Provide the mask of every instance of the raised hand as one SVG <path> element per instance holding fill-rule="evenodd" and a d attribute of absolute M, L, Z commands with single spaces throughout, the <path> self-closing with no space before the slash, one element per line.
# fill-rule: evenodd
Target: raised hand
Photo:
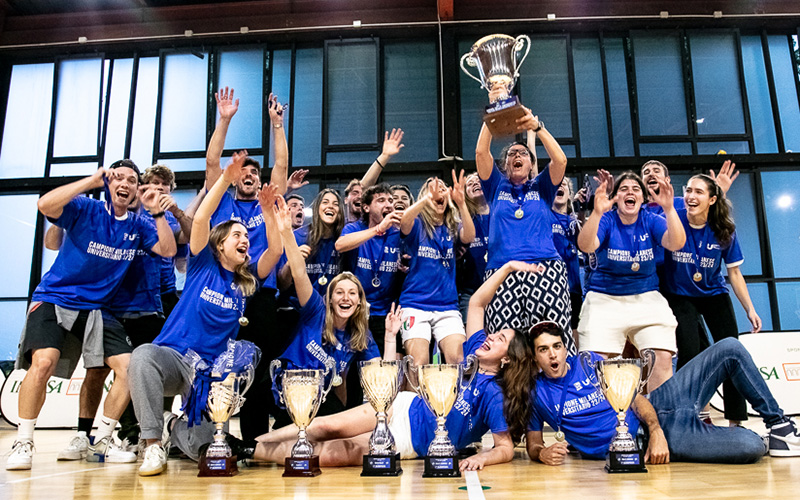
<path fill-rule="evenodd" d="M 393 211 L 388 213 L 378 225 L 378 230 L 382 233 L 386 232 L 393 226 L 399 226 L 402 215 L 402 212 Z"/>
<path fill-rule="evenodd" d="M 428 184 L 428 192 L 427 194 L 430 200 L 435 202 L 442 198 L 442 193 L 440 192 L 439 179 L 435 176 Z"/>
<path fill-rule="evenodd" d="M 288 108 L 288 104 L 282 105 L 278 102 L 277 96 L 271 93 L 269 94 L 268 101 L 268 107 L 270 119 L 273 125 L 282 125 L 284 118 L 284 111 Z"/>
<path fill-rule="evenodd" d="M 226 87 L 215 94 L 215 98 L 217 103 L 217 108 L 221 118 L 228 119 L 232 118 L 238 110 L 239 104 L 239 99 L 234 99 L 234 89 Z"/>
<path fill-rule="evenodd" d="M 389 312 L 385 318 L 385 334 L 395 336 L 398 332 L 402 324 L 402 309 L 398 303 L 397 307 L 393 301 Z"/>
<path fill-rule="evenodd" d="M 293 191 L 300 189 L 304 186 L 309 184 L 309 182 L 304 180 L 309 170 L 300 169 L 295 171 L 288 177 L 287 184 L 287 189 Z"/>
<path fill-rule="evenodd" d="M 738 176 L 740 172 L 734 170 L 736 166 L 731 160 L 726 160 L 720 168 L 719 174 L 715 174 L 712 168 L 709 172 L 709 176 L 716 181 L 723 193 L 727 193 L 733 183 Z"/>
<path fill-rule="evenodd" d="M 658 187 L 658 192 L 648 185 L 650 200 L 655 202 L 665 210 L 672 207 L 674 202 L 674 190 L 671 184 L 665 179 L 657 179 Z"/>
<path fill-rule="evenodd" d="M 401 142 L 404 135 L 403 129 L 396 129 L 392 128 L 391 134 L 386 130 L 382 151 L 382 154 L 393 156 L 398 153 L 405 146 Z"/>
<path fill-rule="evenodd" d="M 144 191 L 139 193 L 141 197 L 141 201 L 143 206 L 151 213 L 157 213 L 162 211 L 159 206 L 159 198 L 161 194 L 154 189 L 145 189 Z"/>
<path fill-rule="evenodd" d="M 530 130 L 535 130 L 539 128 L 539 121 L 538 116 L 534 116 L 531 111 L 531 110 L 523 106 L 523 108 L 525 111 L 525 115 L 517 119 L 516 120 L 517 126 L 517 130 L 521 131 Z"/>
<path fill-rule="evenodd" d="M 241 173 L 244 165 L 244 162 L 247 157 L 247 150 L 243 150 L 233 154 L 231 159 L 222 174 L 225 181 L 229 183 L 234 183 L 241 177 Z"/>
<path fill-rule="evenodd" d="M 601 215 L 610 210 L 613 206 L 613 201 L 609 199 L 608 193 L 609 185 L 608 179 L 604 178 L 601 180 L 602 175 L 598 170 L 598 176 L 594 179 L 600 183 L 595 192 L 594 207 L 594 212 L 595 212 Z"/>
<path fill-rule="evenodd" d="M 276 198 L 275 196 L 276 203 L 271 206 L 271 209 L 279 231 L 283 234 L 287 233 L 289 237 L 294 237 L 292 233 L 292 227 L 291 216 L 285 201 L 283 197 L 276 193 Z"/>
<path fill-rule="evenodd" d="M 464 171 L 462 169 L 457 179 L 455 168 L 452 171 L 453 185 L 450 189 L 450 198 L 455 202 L 458 207 L 462 206 L 465 202 L 465 191 L 466 181 Z"/>
<path fill-rule="evenodd" d="M 112 178 L 113 174 L 112 170 L 102 167 L 95 171 L 91 176 L 93 188 L 99 188 L 104 186 L 105 180 L 107 178 Z"/>
<path fill-rule="evenodd" d="M 263 214 L 271 216 L 274 215 L 272 208 L 275 204 L 278 196 L 278 187 L 274 184 L 268 184 L 270 185 L 263 186 L 259 192 L 258 198 Z"/>
<path fill-rule="evenodd" d="M 165 212 L 168 210 L 173 212 L 177 207 L 177 203 L 171 195 L 165 194 L 160 194 L 158 197 L 158 204 L 160 211 Z"/>

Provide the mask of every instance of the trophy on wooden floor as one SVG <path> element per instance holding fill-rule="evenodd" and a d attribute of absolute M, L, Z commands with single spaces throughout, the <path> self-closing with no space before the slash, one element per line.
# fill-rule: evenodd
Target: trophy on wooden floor
<path fill-rule="evenodd" d="M 326 384 L 326 379 L 335 369 L 335 363 L 331 357 L 326 360 L 326 369 L 303 369 L 283 370 L 276 379 L 276 370 L 281 367 L 281 360 L 274 360 L 270 368 L 272 377 L 279 389 L 281 402 L 285 404 L 287 410 L 292 420 L 299 428 L 298 440 L 292 448 L 290 456 L 285 458 L 285 466 L 283 477 L 312 477 L 321 474 L 318 455 L 314 455 L 313 445 L 307 440 L 306 429 L 313 419 L 332 386 L 335 372 Z"/>
<path fill-rule="evenodd" d="M 469 76 L 480 83 L 489 93 L 498 88 L 504 90 L 501 95 L 491 97 L 490 105 L 485 108 L 483 119 L 494 137 L 514 135 L 518 132 L 516 120 L 524 116 L 525 112 L 517 96 L 510 95 L 519 75 L 519 69 L 530 51 L 531 43 L 529 36 L 521 35 L 515 38 L 505 34 L 493 34 L 482 38 L 473 44 L 471 51 L 463 55 L 460 62 L 462 70 Z M 465 62 L 472 67 L 476 67 L 480 78 L 474 76 L 465 66 Z M 516 54 L 521 51 L 526 40 L 528 46 L 518 63 Z"/>
<path fill-rule="evenodd" d="M 377 422 L 369 441 L 369 454 L 363 457 L 362 476 L 396 476 L 402 473 L 399 454 L 396 449 L 394 438 L 387 424 L 387 412 L 394 400 L 402 383 L 404 361 L 399 360 L 387 361 L 379 359 L 359 362 L 359 366 L 363 391 L 366 398 L 376 412 Z"/>
<path fill-rule="evenodd" d="M 464 364 L 429 364 L 416 367 L 413 363 L 413 358 L 409 357 L 409 374 L 414 373 L 417 379 L 416 384 L 409 375 L 410 383 L 436 417 L 437 423 L 435 437 L 429 446 L 425 461 L 423 477 L 460 477 L 457 453 L 455 448 L 448 436 L 448 432 L 445 426 L 446 418 L 461 393 L 469 386 L 477 371 L 478 364 L 475 355 L 468 355 Z M 465 384 L 464 375 L 470 373 Z"/>
<path fill-rule="evenodd" d="M 585 351 L 580 353 L 580 363 L 585 373 L 597 389 L 601 391 L 613 409 L 617 412 L 618 424 L 616 432 L 611 442 L 605 468 L 608 473 L 647 472 L 644 462 L 644 451 L 638 449 L 636 442 L 628 431 L 625 420 L 628 409 L 636 397 L 647 384 L 655 361 L 655 352 L 645 348 L 641 352 L 642 359 L 630 359 L 616 358 L 592 362 L 590 354 Z"/>

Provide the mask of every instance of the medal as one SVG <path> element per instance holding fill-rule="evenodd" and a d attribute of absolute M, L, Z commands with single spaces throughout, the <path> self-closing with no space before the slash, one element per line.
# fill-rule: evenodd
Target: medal
<path fill-rule="evenodd" d="M 565 436 L 563 432 L 559 430 L 555 434 L 555 438 L 558 442 L 562 442 L 565 440 Z"/>
<path fill-rule="evenodd" d="M 636 261 L 634 261 L 631 266 L 632 271 L 637 272 L 638 272 L 640 268 L 640 264 Z"/>
<path fill-rule="evenodd" d="M 488 252 L 484 254 L 484 258 L 485 262 L 488 262 Z"/>
<path fill-rule="evenodd" d="M 698 271 L 693 274 L 693 279 L 695 282 L 699 282 L 702 280 L 702 276 L 700 272 Z"/>
<path fill-rule="evenodd" d="M 381 283 L 381 281 L 378 277 L 374 277 L 371 282 L 373 287 L 377 288 L 380 287 Z"/>
<path fill-rule="evenodd" d="M 343 381 L 339 374 L 336 374 L 333 379 L 332 384 L 337 387 L 341 385 Z"/>
<path fill-rule="evenodd" d="M 325 286 L 328 282 L 328 280 L 325 275 L 322 275 L 318 280 L 318 284 L 322 286 Z"/>
<path fill-rule="evenodd" d="M 515 212 L 514 214 L 517 219 L 521 219 L 524 215 L 524 210 L 523 212 L 522 208 L 518 208 Z"/>
<path fill-rule="evenodd" d="M 242 327 L 246 327 L 249 323 L 249 322 L 248 318 L 244 316 L 240 316 L 240 317 L 238 320 L 239 323 Z"/>

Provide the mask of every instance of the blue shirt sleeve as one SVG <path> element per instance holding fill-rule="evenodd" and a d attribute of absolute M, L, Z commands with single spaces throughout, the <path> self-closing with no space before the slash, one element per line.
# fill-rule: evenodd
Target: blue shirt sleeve
<path fill-rule="evenodd" d="M 495 198 L 497 193 L 497 189 L 503 176 L 495 164 L 492 168 L 491 176 L 486 180 L 480 179 L 480 181 L 487 203 L 491 204 L 491 203 Z"/>
<path fill-rule="evenodd" d="M 560 185 L 560 181 L 558 184 L 553 184 L 549 174 L 550 163 L 537 175 L 536 180 L 541 198 L 547 202 L 548 206 L 552 206 L 556 194 Z"/>
<path fill-rule="evenodd" d="M 368 331 L 367 341 L 367 345 L 366 349 L 360 352 L 359 356 L 361 360 L 365 361 L 381 357 L 380 352 L 378 347 L 371 333 Z"/>
<path fill-rule="evenodd" d="M 75 226 L 76 223 L 85 212 L 88 205 L 93 202 L 84 196 L 78 196 L 66 204 L 62 209 L 62 213 L 60 217 L 56 219 L 50 218 L 48 216 L 48 220 L 55 225 L 67 231 L 72 230 Z"/>
<path fill-rule="evenodd" d="M 598 224 L 598 230 L 597 235 L 599 243 L 598 249 L 602 248 L 607 241 L 610 231 L 614 224 L 613 219 L 614 215 L 612 211 L 604 213 Z"/>
<path fill-rule="evenodd" d="M 485 330 L 481 329 L 470 336 L 463 344 L 463 352 L 465 357 L 476 352 L 485 341 L 486 339 L 486 335 Z"/>
<path fill-rule="evenodd" d="M 667 230 L 667 223 L 665 217 L 654 214 L 646 210 L 641 210 L 639 215 L 645 217 L 648 229 L 653 239 L 653 248 L 660 246 L 663 236 Z"/>
<path fill-rule="evenodd" d="M 508 432 L 508 425 L 504 415 L 503 395 L 498 386 L 498 390 L 491 399 L 483 403 L 486 407 L 485 408 L 486 422 L 490 429 L 494 433 Z"/>
<path fill-rule="evenodd" d="M 730 244 L 726 247 L 722 249 L 722 257 L 725 262 L 727 267 L 736 267 L 742 264 L 744 260 L 744 257 L 739 243 L 737 234 L 734 231 Z"/>
<path fill-rule="evenodd" d="M 528 430 L 530 431 L 541 432 L 543 429 L 544 420 L 539 413 L 534 400 L 534 406 L 531 412 L 531 416 L 528 423 Z"/>

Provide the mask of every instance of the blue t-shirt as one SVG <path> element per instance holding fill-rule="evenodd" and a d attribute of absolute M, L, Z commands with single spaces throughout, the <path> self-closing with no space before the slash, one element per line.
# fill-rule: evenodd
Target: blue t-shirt
<path fill-rule="evenodd" d="M 176 292 L 175 258 L 182 253 L 180 251 L 173 257 L 161 257 L 160 282 L 160 293 L 164 294 Z M 174 234 L 178 234 L 181 228 L 175 216 L 170 211 L 165 211 L 165 218 Z M 142 214 L 147 217 L 152 218 L 147 211 L 142 210 Z"/>
<path fill-rule="evenodd" d="M 142 249 L 138 249 L 134 258 L 119 288 L 111 301 L 110 310 L 115 316 L 124 317 L 131 314 L 146 313 L 163 313 L 161 297 L 161 281 L 162 257 Z M 150 222 L 155 230 L 155 222 Z"/>
<path fill-rule="evenodd" d="M 341 270 L 340 254 L 335 248 L 335 240 L 339 238 L 338 237 L 324 238 L 319 241 L 316 249 L 306 262 L 306 271 L 311 282 L 317 292 L 324 297 L 326 294 L 328 284 L 332 278 L 339 274 Z M 309 226 L 304 226 L 294 231 L 295 238 L 298 246 L 306 245 L 308 237 Z M 324 275 L 326 278 L 326 284 L 319 283 L 319 279 Z"/>
<path fill-rule="evenodd" d="M 721 271 L 721 266 L 723 259 L 729 268 L 738 266 L 743 263 L 744 259 L 735 231 L 729 245 L 723 249 L 719 244 L 711 228 L 707 224 L 698 229 L 690 226 L 685 208 L 677 211 L 686 232 L 686 243 L 681 250 L 674 252 L 667 251 L 665 255 L 665 272 L 667 289 L 674 294 L 695 297 L 703 297 L 728 293 L 725 280 Z M 703 278 L 699 281 L 694 281 L 693 276 L 698 270 Z"/>
<path fill-rule="evenodd" d="M 580 270 L 579 255 L 577 241 L 577 236 L 579 232 L 579 224 L 576 218 L 572 216 L 551 211 L 552 221 L 553 240 L 557 251 L 566 265 L 570 290 L 571 293 L 582 294 L 580 275 Z"/>
<path fill-rule="evenodd" d="M 428 311 L 449 311 L 458 309 L 458 298 L 455 280 L 455 271 L 454 238 L 458 238 L 458 234 L 452 235 L 444 224 L 434 228 L 433 237 L 429 237 L 419 216 L 415 221 L 408 235 L 401 236 L 411 258 L 409 269 L 401 293 L 399 301 L 402 307 L 410 307 Z"/>
<path fill-rule="evenodd" d="M 248 232 L 250 246 L 248 252 L 252 263 L 257 263 L 263 252 L 267 250 L 268 244 L 262 211 L 258 200 L 236 200 L 229 192 L 225 192 L 217 208 L 211 217 L 211 228 L 227 220 L 235 220 L 244 225 Z M 276 273 L 274 268 L 263 281 L 262 286 L 269 288 L 276 289 Z"/>
<path fill-rule="evenodd" d="M 536 378 L 533 400 L 533 409 L 528 427 L 529 431 L 542 431 L 544 421 L 556 430 L 558 426 L 565 435 L 567 441 L 586 457 L 601 459 L 607 455 L 611 441 L 618 425 L 617 412 L 612 408 L 603 395 L 592 383 L 597 381 L 593 373 L 589 379 L 573 355 L 567 358 L 569 369 L 565 376 L 559 379 L 550 378 L 541 373 Z M 639 420 L 630 408 L 625 416 L 630 434 L 635 436 L 639 427 Z M 593 363 L 604 359 L 595 353 L 591 353 Z M 560 407 L 564 389 L 566 392 L 563 412 Z"/>
<path fill-rule="evenodd" d="M 355 351 L 350 348 L 350 333 L 343 330 L 334 330 L 337 345 L 332 345 L 323 341 L 322 334 L 326 317 L 326 308 L 321 295 L 317 292 L 313 291 L 307 303 L 301 308 L 298 322 L 290 344 L 279 358 L 285 360 L 284 369 L 325 369 L 325 363 L 329 358 L 333 358 L 338 374 L 346 374 L 352 362 L 365 361 L 380 357 L 380 352 L 371 334 L 367 331 L 367 347 L 361 351 Z M 280 400 L 277 381 L 273 378 L 273 393 L 276 403 L 280 404 Z"/>
<path fill-rule="evenodd" d="M 661 216 L 653 214 L 646 210 L 640 210 L 635 224 L 626 225 L 622 223 L 616 210 L 611 210 L 603 215 L 599 222 L 598 237 L 600 244 L 596 251 L 597 264 L 590 277 L 588 290 L 616 296 L 639 294 L 659 289 L 653 248 L 659 244 L 667 228 L 666 220 Z M 639 267 L 638 272 L 631 269 L 637 255 Z"/>
<path fill-rule="evenodd" d="M 465 292 L 470 293 L 474 293 L 483 283 L 487 265 L 489 241 L 489 233 L 490 229 L 489 224 L 490 218 L 490 214 L 476 214 L 472 219 L 476 232 L 475 237 L 469 245 L 466 245 L 466 250 L 457 267 L 457 286 L 459 293 Z M 465 246 L 457 239 L 455 248 L 459 249 Z"/>
<path fill-rule="evenodd" d="M 657 267 L 661 274 L 661 268 L 664 264 L 665 250 L 661 245 L 659 240 L 657 245 L 654 249 L 654 253 Z M 654 202 L 643 204 L 642 207 L 651 213 L 658 215 L 663 216 L 664 212 L 661 206 Z M 685 200 L 681 197 L 675 197 L 673 201 L 673 205 L 676 210 L 685 209 Z"/>
<path fill-rule="evenodd" d="M 497 269 L 507 262 L 515 260 L 533 263 L 560 258 L 553 243 L 550 219 L 551 207 L 560 183 L 554 185 L 550 179 L 549 165 L 534 179 L 530 180 L 519 186 L 514 186 L 495 166 L 488 180 L 481 180 L 481 184 L 491 211 L 489 238 L 489 249 L 487 269 Z M 515 215 L 518 209 L 522 209 L 523 213 L 520 219 Z"/>
<path fill-rule="evenodd" d="M 370 304 L 370 314 L 376 316 L 384 316 L 388 314 L 392 302 L 397 300 L 396 285 L 398 270 L 400 239 L 400 230 L 392 226 L 383 236 L 375 236 L 345 254 L 350 269 L 360 281 L 364 289 L 367 302 Z M 342 236 L 368 229 L 368 225 L 361 221 L 346 224 L 342 232 Z M 379 286 L 374 286 L 373 281 L 376 277 L 379 281 Z"/>
<path fill-rule="evenodd" d="M 467 388 L 461 393 L 447 416 L 445 426 L 456 449 L 463 449 L 474 442 L 479 441 L 486 432 L 499 433 L 508 431 L 508 427 L 503 411 L 503 394 L 495 379 L 495 376 L 478 373 Z M 437 425 L 434 415 L 418 395 L 412 402 L 409 411 L 409 416 L 413 448 L 419 457 L 427 455 L 428 447 L 434 438 Z M 472 354 L 486 341 L 486 333 L 482 330 L 472 335 L 464 344 L 463 348 L 465 356 Z"/>
<path fill-rule="evenodd" d="M 223 268 L 213 255 L 210 245 L 206 245 L 197 255 L 192 255 L 188 261 L 186 283 L 180 299 L 158 336 L 152 343 L 172 348 L 184 355 L 188 349 L 194 350 L 205 360 L 212 361 L 226 348 L 228 340 L 236 337 L 239 330 L 238 320 L 242 316 L 245 306 L 245 299 L 240 289 L 234 284 L 234 273 Z"/>
<path fill-rule="evenodd" d="M 107 210 L 104 202 L 80 196 L 66 204 L 60 217 L 56 220 L 50 219 L 53 224 L 65 230 L 66 236 L 56 259 L 50 270 L 45 274 L 33 294 L 32 301 L 43 301 L 76 310 L 92 310 L 108 305 L 115 294 L 139 249 L 149 250 L 158 242 L 158 235 L 154 227 L 135 214 L 127 212 L 125 220 L 119 220 Z"/>

